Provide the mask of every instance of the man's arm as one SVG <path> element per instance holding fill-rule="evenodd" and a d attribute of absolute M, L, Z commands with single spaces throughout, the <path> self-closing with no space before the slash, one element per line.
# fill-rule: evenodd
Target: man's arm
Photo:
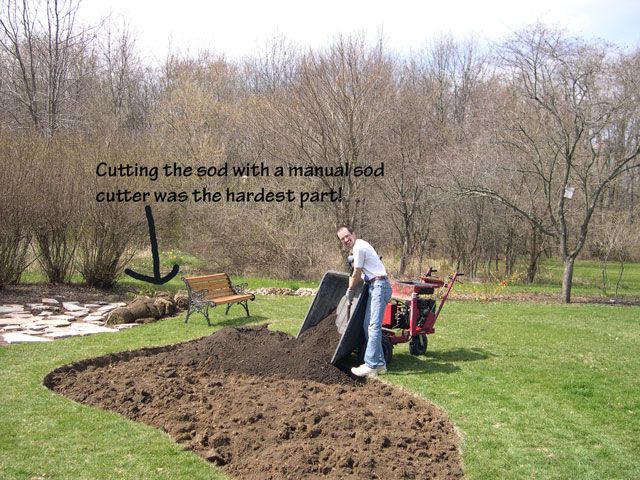
<path fill-rule="evenodd" d="M 352 274 L 349 279 L 349 289 L 353 289 L 354 288 L 359 284 L 362 279 L 362 268 L 354 268 Z"/>

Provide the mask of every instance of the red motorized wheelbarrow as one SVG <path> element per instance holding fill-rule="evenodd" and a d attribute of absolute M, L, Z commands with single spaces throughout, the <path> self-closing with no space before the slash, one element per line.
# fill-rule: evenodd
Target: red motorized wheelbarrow
<path fill-rule="evenodd" d="M 431 268 L 421 276 L 420 281 L 392 281 L 392 298 L 386 307 L 383 322 L 383 348 L 387 364 L 391 361 L 394 344 L 409 342 L 409 352 L 414 355 L 422 355 L 426 353 L 429 335 L 435 332 L 434 325 L 456 281 L 464 273 L 454 272 L 444 279 L 433 276 L 436 271 Z M 330 363 L 336 364 L 354 351 L 359 351 L 362 358 L 366 346 L 363 329 L 363 323 L 369 289 L 359 286 L 351 308 L 349 309 L 344 298 L 348 285 L 349 274 L 330 271 L 323 276 L 317 293 L 302 324 L 298 335 L 316 325 L 336 310 L 336 328 L 342 336 Z"/>

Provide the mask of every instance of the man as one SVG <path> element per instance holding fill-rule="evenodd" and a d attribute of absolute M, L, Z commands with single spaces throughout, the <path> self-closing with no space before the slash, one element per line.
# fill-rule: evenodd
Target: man
<path fill-rule="evenodd" d="M 353 255 L 353 272 L 349 280 L 349 287 L 346 294 L 347 302 L 351 304 L 355 295 L 355 288 L 363 279 L 368 286 L 369 292 L 365 313 L 363 325 L 364 332 L 367 343 L 363 365 L 351 369 L 352 373 L 359 377 L 375 377 L 379 374 L 386 373 L 386 365 L 382 345 L 382 322 L 386 305 L 391 297 L 391 286 L 388 280 L 386 270 L 374 248 L 367 242 L 358 238 L 351 227 L 344 225 L 337 229 L 337 235 L 342 244 L 347 248 L 352 249 Z"/>

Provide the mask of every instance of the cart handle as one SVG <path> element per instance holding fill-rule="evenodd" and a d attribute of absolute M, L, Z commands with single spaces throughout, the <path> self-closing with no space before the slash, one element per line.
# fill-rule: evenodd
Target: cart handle
<path fill-rule="evenodd" d="M 455 272 L 450 274 L 445 285 L 441 288 L 446 290 L 443 295 L 441 295 L 440 303 L 438 309 L 436 313 L 436 321 L 443 307 L 443 306 L 446 301 L 451 290 L 457 278 L 465 274 L 461 272 Z"/>

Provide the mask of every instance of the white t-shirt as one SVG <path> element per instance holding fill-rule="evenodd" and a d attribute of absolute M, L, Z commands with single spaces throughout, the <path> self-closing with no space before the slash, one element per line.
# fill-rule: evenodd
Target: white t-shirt
<path fill-rule="evenodd" d="M 380 276 L 387 276 L 386 270 L 383 264 L 375 250 L 369 243 L 361 239 L 356 239 L 353 248 L 354 263 L 353 264 L 354 268 L 362 268 L 366 280 Z"/>

